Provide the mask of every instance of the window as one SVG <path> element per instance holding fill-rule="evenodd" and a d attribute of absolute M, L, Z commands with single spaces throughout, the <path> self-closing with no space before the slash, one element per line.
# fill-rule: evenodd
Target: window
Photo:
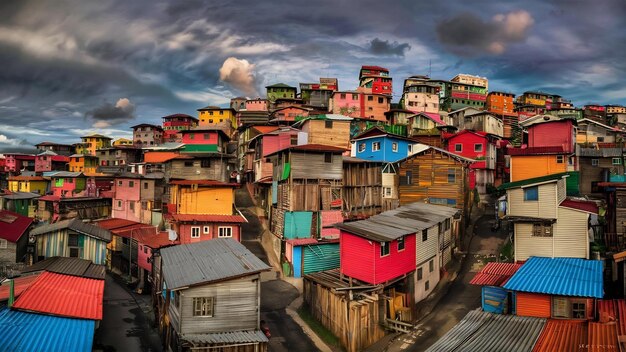
<path fill-rule="evenodd" d="M 401 237 L 397 239 L 397 250 L 400 251 L 404 250 L 405 248 L 405 240 L 404 236 L 401 236 Z"/>
<path fill-rule="evenodd" d="M 215 297 L 193 297 L 193 316 L 213 317 L 214 313 Z"/>
<path fill-rule="evenodd" d="M 430 289 L 429 282 L 430 281 L 426 281 L 425 284 L 425 291 L 428 291 Z"/>
<path fill-rule="evenodd" d="M 6 249 L 8 246 L 8 241 L 5 239 L 0 239 L 0 249 Z"/>
<path fill-rule="evenodd" d="M 144 182 L 144 189 L 148 189 L 149 187 L 149 186 L 148 182 Z"/>
<path fill-rule="evenodd" d="M 144 201 L 143 202 L 142 200 L 141 205 L 142 210 L 148 210 L 148 202 Z"/>
<path fill-rule="evenodd" d="M 562 155 L 557 155 L 556 158 L 556 163 L 559 164 L 563 164 L 564 162 L 564 156 Z"/>
<path fill-rule="evenodd" d="M 455 145 L 455 152 L 462 152 L 463 148 L 462 149 L 462 144 L 458 143 L 456 144 Z"/>
<path fill-rule="evenodd" d="M 203 139 L 205 140 L 209 140 L 210 138 L 210 134 L 208 133 L 204 133 L 203 135 Z"/>
<path fill-rule="evenodd" d="M 429 272 L 433 272 L 434 270 L 434 260 L 430 260 L 429 263 Z"/>
<path fill-rule="evenodd" d="M 148 247 L 147 246 L 143 246 L 143 250 L 144 254 L 148 254 Z"/>
<path fill-rule="evenodd" d="M 135 202 L 133 201 L 129 201 L 129 209 L 130 211 L 134 211 L 135 209 Z"/>
<path fill-rule="evenodd" d="M 597 142 L 601 142 L 600 143 L 604 142 L 604 137 L 597 137 Z"/>
<path fill-rule="evenodd" d="M 224 111 L 219 111 L 219 115 L 223 115 Z"/>
<path fill-rule="evenodd" d="M 134 181 L 129 181 L 129 187 L 134 187 Z"/>
<path fill-rule="evenodd" d="M 193 140 L 194 138 L 194 133 L 190 133 L 189 135 L 189 139 Z"/>
<path fill-rule="evenodd" d="M 209 234 L 210 232 L 210 226 L 203 226 L 203 234 Z"/>
<path fill-rule="evenodd" d="M 392 142 L 392 151 L 394 152 L 398 152 L 398 143 L 394 142 Z"/>
<path fill-rule="evenodd" d="M 298 144 L 298 140 L 297 136 L 291 136 L 290 139 L 290 145 L 294 146 Z"/>
<path fill-rule="evenodd" d="M 418 268 L 417 273 L 417 280 L 422 280 L 423 278 L 423 270 L 420 266 L 420 268 Z"/>
<path fill-rule="evenodd" d="M 122 186 L 123 185 L 123 181 L 119 180 L 118 182 L 118 186 Z"/>
<path fill-rule="evenodd" d="M 358 94 L 352 94 L 352 100 L 358 100 Z"/>
<path fill-rule="evenodd" d="M 380 142 L 373 142 L 372 145 L 372 151 L 379 151 L 380 149 Z"/>
<path fill-rule="evenodd" d="M 117 200 L 117 207 L 118 209 L 122 209 L 122 202 L 121 200 Z"/>
<path fill-rule="evenodd" d="M 482 152 L 483 150 L 483 144 L 481 143 L 477 143 L 475 144 L 474 145 L 474 152 Z"/>
<path fill-rule="evenodd" d="M 599 159 L 591 159 L 591 165 L 594 166 L 598 166 L 599 164 Z"/>
<path fill-rule="evenodd" d="M 332 153 L 324 153 L 324 162 L 327 163 L 332 163 Z"/>
<path fill-rule="evenodd" d="M 360 152 L 364 152 L 366 148 L 366 144 L 364 143 L 359 143 L 358 151 Z"/>
<path fill-rule="evenodd" d="M 213 119 L 209 119 L 209 123 L 213 123 Z M 192 137 L 192 139 L 193 139 L 193 138 Z"/>
<path fill-rule="evenodd" d="M 412 185 L 412 171 L 406 171 L 406 185 Z"/>
<path fill-rule="evenodd" d="M 325 120 L 325 128 L 332 128 L 333 126 L 333 121 L 331 120 Z"/>
<path fill-rule="evenodd" d="M 583 302 L 573 302 L 572 305 L 572 318 L 577 319 L 584 319 L 586 316 L 586 304 Z"/>
<path fill-rule="evenodd" d="M 540 223 L 537 223 L 533 224 L 533 231 L 532 236 L 539 237 L 552 237 L 553 235 L 553 229 L 552 224 L 546 223 L 542 224 Z"/>
<path fill-rule="evenodd" d="M 621 158 L 612 158 L 612 165 L 621 165 L 622 163 Z"/>
<path fill-rule="evenodd" d="M 428 234 L 427 229 L 423 229 L 425 230 L 422 230 L 422 242 L 424 242 L 428 240 Z"/>
<path fill-rule="evenodd" d="M 210 159 L 202 159 L 201 162 L 201 167 L 204 168 L 210 168 Z"/>
<path fill-rule="evenodd" d="M 383 257 L 389 255 L 390 251 L 389 246 L 389 242 L 380 242 L 380 256 Z"/>
<path fill-rule="evenodd" d="M 80 256 L 80 252 L 79 248 L 75 247 L 71 247 L 70 250 L 70 257 L 74 257 L 78 258 Z"/>
<path fill-rule="evenodd" d="M 392 188 L 390 187 L 384 187 L 383 189 L 383 193 L 385 198 L 390 198 L 392 195 Z"/>
<path fill-rule="evenodd" d="M 412 149 L 413 145 L 408 145 L 407 148 L 407 150 L 409 154 L 412 153 Z"/>
<path fill-rule="evenodd" d="M 191 238 L 200 238 L 200 227 L 191 227 Z"/>
<path fill-rule="evenodd" d="M 68 237 L 68 246 L 73 247 L 78 247 L 79 243 L 79 241 L 78 234 L 69 234 Z"/>
<path fill-rule="evenodd" d="M 185 161 L 184 164 L 185 167 L 193 167 L 194 164 L 193 161 Z"/>
<path fill-rule="evenodd" d="M 455 183 L 456 181 L 456 176 L 455 169 L 451 168 L 452 169 L 448 169 L 447 175 L 448 179 L 448 183 Z"/>
<path fill-rule="evenodd" d="M 373 101 L 373 96 L 369 95 L 371 96 L 368 96 L 368 101 Z"/>
<path fill-rule="evenodd" d="M 218 237 L 221 238 L 228 238 L 232 237 L 232 227 L 218 227 Z"/>
<path fill-rule="evenodd" d="M 341 93 L 340 96 L 341 99 L 346 99 L 346 94 L 345 93 Z"/>
<path fill-rule="evenodd" d="M 384 102 L 384 99 L 381 97 L 378 98 L 378 103 L 381 104 L 385 103 Z"/>
<path fill-rule="evenodd" d="M 538 201 L 538 187 L 536 186 L 532 187 L 531 187 L 523 189 L 524 193 L 524 201 Z"/>

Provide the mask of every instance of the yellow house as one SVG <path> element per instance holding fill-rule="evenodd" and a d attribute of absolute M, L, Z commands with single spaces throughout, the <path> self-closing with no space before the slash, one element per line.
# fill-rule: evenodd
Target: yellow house
<path fill-rule="evenodd" d="M 176 206 L 175 212 L 179 214 L 201 214 L 232 215 L 234 203 L 234 187 L 237 185 L 211 180 L 176 180 L 170 182 L 171 200 Z"/>
<path fill-rule="evenodd" d="M 70 173 L 71 172 L 96 173 L 96 170 L 98 166 L 98 158 L 94 156 L 90 155 L 75 154 L 70 156 L 69 169 Z"/>
<path fill-rule="evenodd" d="M 13 192 L 28 192 L 37 193 L 43 195 L 47 192 L 49 182 L 44 178 L 40 176 L 16 176 L 8 178 L 9 190 Z"/>
<path fill-rule="evenodd" d="M 222 108 L 215 106 L 208 106 L 197 110 L 198 112 L 199 126 L 202 127 L 213 125 L 221 123 L 225 121 L 230 121 L 231 127 L 237 129 L 236 112 L 233 108 Z"/>
<path fill-rule="evenodd" d="M 112 138 L 103 135 L 97 134 L 89 134 L 91 135 L 81 137 L 82 142 L 76 144 L 76 154 L 91 155 L 96 155 L 96 150 L 99 149 L 110 147 Z"/>
<path fill-rule="evenodd" d="M 112 143 L 114 147 L 115 146 L 131 146 L 133 145 L 133 141 L 129 139 L 123 138 L 119 138 Z"/>
<path fill-rule="evenodd" d="M 568 155 L 562 152 L 556 153 L 555 152 L 548 154 L 534 154 L 510 155 L 510 178 L 511 182 L 555 174 L 574 170 L 573 161 Z M 524 149 L 517 149 L 514 153 L 523 153 Z M 513 152 L 510 148 L 509 153 Z"/>

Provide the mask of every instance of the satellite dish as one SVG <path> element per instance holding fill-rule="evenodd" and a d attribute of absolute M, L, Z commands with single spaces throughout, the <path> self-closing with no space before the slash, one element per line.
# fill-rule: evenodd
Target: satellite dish
<path fill-rule="evenodd" d="M 168 234 L 168 237 L 169 241 L 175 241 L 178 237 L 178 236 L 175 230 L 169 229 L 167 230 Z"/>

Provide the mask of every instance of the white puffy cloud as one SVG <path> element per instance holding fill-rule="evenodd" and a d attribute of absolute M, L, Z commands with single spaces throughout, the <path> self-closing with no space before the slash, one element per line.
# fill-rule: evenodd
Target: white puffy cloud
<path fill-rule="evenodd" d="M 229 57 L 224 62 L 219 71 L 220 80 L 230 85 L 234 88 L 250 96 L 259 95 L 256 86 L 255 65 L 244 59 L 238 59 L 234 57 Z"/>

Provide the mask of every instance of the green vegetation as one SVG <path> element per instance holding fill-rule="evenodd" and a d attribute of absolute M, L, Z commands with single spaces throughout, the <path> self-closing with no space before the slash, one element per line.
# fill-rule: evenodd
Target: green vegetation
<path fill-rule="evenodd" d="M 339 349 L 343 350 L 340 343 L 339 339 L 335 336 L 326 328 L 313 317 L 305 305 L 303 305 L 296 311 L 300 317 L 315 333 L 319 337 L 328 345 L 335 347 Z"/>
<path fill-rule="evenodd" d="M 508 241 L 501 247 L 500 252 L 500 261 L 503 262 L 513 262 L 514 256 L 513 250 L 513 246 L 512 242 Z"/>

